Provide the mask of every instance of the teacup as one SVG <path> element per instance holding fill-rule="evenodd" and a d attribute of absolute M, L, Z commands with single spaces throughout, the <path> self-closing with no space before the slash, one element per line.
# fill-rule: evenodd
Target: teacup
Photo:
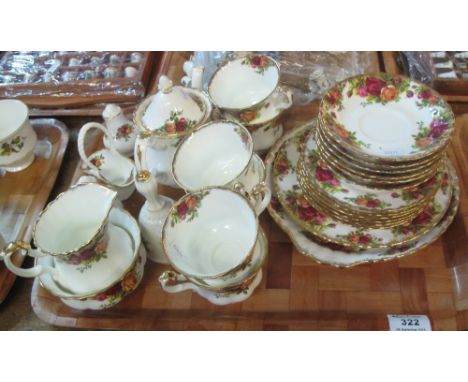
<path fill-rule="evenodd" d="M 278 64 L 271 58 L 265 55 L 249 54 L 247 56 L 228 61 L 219 67 L 213 75 L 208 85 L 208 93 L 213 104 L 220 109 L 232 113 L 238 113 L 247 110 L 260 108 L 275 91 L 278 86 L 280 78 L 280 70 Z"/>
<path fill-rule="evenodd" d="M 256 190 L 264 192 L 264 198 L 269 199 L 271 194 L 268 188 L 262 183 L 263 178 L 256 183 L 252 184 L 252 179 L 258 179 L 258 174 L 255 170 L 260 159 L 253 151 L 253 143 L 251 135 L 245 127 L 238 123 L 229 121 L 215 121 L 204 125 L 194 131 L 181 142 L 174 155 L 172 170 L 174 178 L 181 188 L 189 192 L 213 186 L 222 186 L 235 189 L 239 183 L 244 186 L 246 192 L 251 193 Z"/>
<path fill-rule="evenodd" d="M 115 305 L 137 288 L 143 276 L 144 267 L 146 260 L 146 252 L 144 247 L 141 242 L 140 230 L 137 222 L 127 211 L 117 208 L 113 208 L 109 215 L 109 224 L 120 227 L 131 239 L 131 251 L 123 254 L 128 258 L 128 266 L 116 271 L 110 285 L 101 289 L 85 294 L 78 294 L 65 290 L 47 273 L 39 275 L 39 280 L 42 286 L 55 296 L 59 297 L 63 303 L 75 309 L 90 309 L 95 310 L 108 308 Z M 36 258 L 36 264 L 45 267 L 54 267 L 53 259 L 49 256 Z M 109 254 L 112 256 L 121 255 L 122 251 L 119 247 L 119 252 Z"/>
<path fill-rule="evenodd" d="M 26 169 L 34 160 L 34 150 L 37 140 L 37 136 L 29 120 L 29 110 L 26 104 L 18 100 L 9 99 L 5 100 L 0 100 L 0 167 L 9 172 L 17 172 Z"/>
<path fill-rule="evenodd" d="M 227 188 L 212 187 L 186 195 L 173 205 L 165 221 L 162 232 L 163 249 L 171 265 L 186 278 L 214 286 L 221 287 L 224 283 L 213 285 L 214 279 L 226 279 L 227 285 L 235 273 L 244 269 L 252 260 L 259 233 L 258 215 L 263 211 L 266 206 L 265 202 L 259 202 L 254 206 L 244 197 L 238 193 Z"/>
<path fill-rule="evenodd" d="M 128 268 L 129 259 L 121 254 L 131 252 L 132 241 L 121 227 L 108 224 L 109 214 L 116 196 L 116 192 L 95 183 L 89 183 L 75 186 L 61 194 L 42 211 L 33 228 L 33 239 L 38 249 L 33 249 L 26 243 L 20 241 L 11 243 L 2 251 L 1 256 L 9 270 L 21 277 L 35 277 L 49 272 L 56 282 L 73 294 L 86 294 L 108 287 L 115 279 L 115 273 Z M 32 257 L 51 256 L 53 266 L 45 266 L 38 264 L 31 268 L 27 269 L 16 267 L 11 260 L 11 255 L 19 250 Z M 108 253 L 119 253 L 120 255 L 108 256 Z"/>
<path fill-rule="evenodd" d="M 84 142 L 86 136 L 89 130 L 95 128 L 100 130 L 107 134 L 107 131 L 102 124 L 91 122 L 84 125 L 80 130 L 78 138 L 78 151 L 82 160 L 87 167 L 87 172 L 108 187 L 118 192 L 118 196 L 120 200 L 127 200 L 135 190 L 134 179 L 134 175 L 136 171 L 135 166 L 133 161 L 113 150 L 103 149 L 97 151 L 88 156 L 85 151 Z"/>

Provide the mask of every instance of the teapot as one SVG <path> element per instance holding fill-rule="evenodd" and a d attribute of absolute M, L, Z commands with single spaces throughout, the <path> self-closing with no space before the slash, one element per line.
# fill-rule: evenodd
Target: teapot
<path fill-rule="evenodd" d="M 157 93 L 145 99 L 138 107 L 134 115 L 134 123 L 141 133 L 136 140 L 134 153 L 137 170 L 145 170 L 158 175 L 158 183 L 178 188 L 171 171 L 172 160 L 176 149 L 181 140 L 195 129 L 202 125 L 210 119 L 212 110 L 211 102 L 206 94 L 199 90 L 188 87 L 174 86 L 172 81 L 167 76 L 160 76 Z"/>

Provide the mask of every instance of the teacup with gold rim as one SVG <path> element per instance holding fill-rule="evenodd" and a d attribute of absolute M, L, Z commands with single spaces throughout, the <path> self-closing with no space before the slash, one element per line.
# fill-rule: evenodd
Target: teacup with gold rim
<path fill-rule="evenodd" d="M 200 127 L 182 141 L 176 151 L 172 165 L 172 172 L 177 183 L 188 192 L 194 191 L 213 186 L 222 186 L 235 189 L 241 184 L 247 194 L 263 193 L 263 198 L 269 200 L 271 195 L 270 190 L 263 184 L 265 173 L 263 163 L 259 157 L 253 153 L 253 146 L 252 137 L 244 126 L 235 122 L 221 120 L 211 122 Z"/>
<path fill-rule="evenodd" d="M 130 252 L 132 240 L 121 227 L 113 224 L 108 224 L 110 213 L 117 195 L 115 191 L 94 183 L 88 183 L 75 186 L 61 194 L 42 211 L 33 228 L 33 238 L 37 249 L 32 249 L 30 245 L 20 241 L 12 243 L 6 246 L 0 255 L 4 260 L 8 269 L 17 275 L 23 277 L 35 277 L 47 273 L 51 274 L 54 280 L 63 288 L 75 294 L 86 294 L 107 286 L 115 280 L 115 275 L 128 267 L 128 257 L 121 255 Z M 36 264 L 33 268 L 25 269 L 16 267 L 11 260 L 11 255 L 19 251 L 33 257 L 39 257 L 48 256 L 52 258 L 51 266 Z"/>
<path fill-rule="evenodd" d="M 254 205 L 240 194 L 227 188 L 211 187 L 185 195 L 170 210 L 163 227 L 163 249 L 170 263 L 176 271 L 195 284 L 210 289 L 220 290 L 234 286 L 242 282 L 251 273 L 243 271 L 252 263 L 257 263 L 259 258 L 255 253 L 260 234 L 258 216 L 266 207 L 265 202 L 259 202 Z M 238 278 L 240 271 L 243 277 Z"/>

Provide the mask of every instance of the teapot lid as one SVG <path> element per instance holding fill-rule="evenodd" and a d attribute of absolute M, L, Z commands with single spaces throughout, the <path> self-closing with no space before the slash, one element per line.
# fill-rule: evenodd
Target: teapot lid
<path fill-rule="evenodd" d="M 174 86 L 171 80 L 165 76 L 161 76 L 158 85 L 159 92 L 150 98 L 150 100 L 143 112 L 142 121 L 147 130 L 149 130 L 159 135 L 182 135 L 193 128 L 199 125 L 203 120 L 206 114 L 206 107 L 201 97 L 197 97 L 192 88 L 190 92 L 186 88 L 179 86 Z"/>

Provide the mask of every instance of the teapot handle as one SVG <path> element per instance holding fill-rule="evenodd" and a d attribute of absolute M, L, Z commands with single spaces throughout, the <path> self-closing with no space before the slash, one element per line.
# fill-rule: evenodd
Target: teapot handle
<path fill-rule="evenodd" d="M 31 268 L 25 269 L 18 267 L 12 262 L 11 257 L 13 254 L 19 251 L 26 255 L 37 258 L 47 256 L 41 252 L 37 250 L 33 250 L 30 245 L 22 241 L 18 241 L 9 243 L 0 253 L 0 259 L 3 259 L 7 268 L 13 273 L 21 277 L 30 278 L 36 277 L 42 274 L 47 273 L 52 273 L 53 277 L 56 278 L 56 269 L 49 267 L 45 267 L 39 264 L 37 264 Z"/>

